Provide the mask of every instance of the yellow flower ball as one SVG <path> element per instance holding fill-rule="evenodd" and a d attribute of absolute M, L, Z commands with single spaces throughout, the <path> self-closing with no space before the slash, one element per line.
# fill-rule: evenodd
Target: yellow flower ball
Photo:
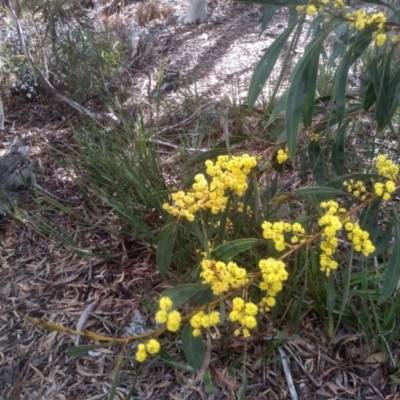
<path fill-rule="evenodd" d="M 376 36 L 376 46 L 378 47 L 382 47 L 386 41 L 387 37 L 387 35 L 383 33 L 381 33 Z"/>
<path fill-rule="evenodd" d="M 315 6 L 311 4 L 307 6 L 306 11 L 307 15 L 311 16 L 314 15 L 317 11 L 317 10 Z"/>
<path fill-rule="evenodd" d="M 178 311 L 174 310 L 175 311 L 171 311 L 168 315 L 167 325 L 166 326 L 169 331 L 174 332 L 178 331 L 180 326 L 181 319 L 181 315 Z"/>
<path fill-rule="evenodd" d="M 156 322 L 160 324 L 163 324 L 167 322 L 168 316 L 168 312 L 163 310 L 159 310 L 156 314 L 155 317 Z"/>
<path fill-rule="evenodd" d="M 168 297 L 162 297 L 161 299 L 160 297 L 159 303 L 160 309 L 163 310 L 167 311 L 171 308 L 173 304 L 171 299 Z"/>
<path fill-rule="evenodd" d="M 159 342 L 155 339 L 150 339 L 145 345 L 147 353 L 151 354 L 152 355 L 157 354 L 160 350 L 161 346 Z"/>
<path fill-rule="evenodd" d="M 142 362 L 146 360 L 147 356 L 145 345 L 142 343 L 138 345 L 137 351 L 135 356 L 137 361 L 140 362 Z"/>

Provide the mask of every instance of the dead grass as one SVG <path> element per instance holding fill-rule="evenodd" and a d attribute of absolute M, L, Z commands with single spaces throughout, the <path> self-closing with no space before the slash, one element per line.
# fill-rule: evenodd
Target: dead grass
<path fill-rule="evenodd" d="M 140 25 L 144 26 L 150 22 L 157 19 L 164 19 L 172 13 L 172 8 L 166 4 L 161 3 L 156 0 L 144 0 L 138 7 L 136 13 L 137 19 Z"/>

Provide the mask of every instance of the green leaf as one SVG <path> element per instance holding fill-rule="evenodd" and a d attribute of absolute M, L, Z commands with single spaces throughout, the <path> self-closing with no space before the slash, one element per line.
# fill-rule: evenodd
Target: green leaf
<path fill-rule="evenodd" d="M 306 128 L 310 127 L 312 124 L 314 114 L 314 110 L 316 102 L 316 93 L 317 81 L 320 64 L 319 65 L 320 54 L 323 54 L 324 50 L 322 46 L 323 42 L 321 40 L 319 46 L 314 51 L 314 56 L 310 60 L 308 68 L 308 75 L 307 86 L 305 92 L 305 99 L 303 113 L 303 123 Z M 324 37 L 324 33 L 321 27 L 323 23 L 325 16 L 321 14 L 315 18 L 310 24 L 309 29 L 307 33 L 307 37 L 313 36 L 317 37 L 319 35 Z"/>
<path fill-rule="evenodd" d="M 319 202 L 327 200 L 346 193 L 341 190 L 324 186 L 326 187 L 311 187 L 303 188 L 295 190 L 295 194 L 298 199 L 308 199 L 310 195 L 312 195 L 316 197 Z"/>
<path fill-rule="evenodd" d="M 193 295 L 190 299 L 190 305 L 192 308 L 195 307 L 197 308 L 201 306 L 205 305 L 209 303 L 215 299 L 215 296 L 212 290 L 210 285 L 203 284 L 203 290 L 197 291 L 195 295 Z"/>
<path fill-rule="evenodd" d="M 370 68 L 368 68 L 365 72 L 364 77 L 361 82 L 360 89 L 360 98 L 362 99 L 363 109 L 367 112 L 372 106 L 375 102 L 377 97 L 375 92 L 373 83 L 372 82 Z"/>
<path fill-rule="evenodd" d="M 319 60 L 321 51 L 321 47 L 314 50 L 314 57 L 312 57 L 308 65 L 308 74 L 307 83 L 305 91 L 305 97 L 303 113 L 303 122 L 305 129 L 311 126 L 313 121 L 314 111 L 316 92 L 318 73 L 319 67 Z"/>
<path fill-rule="evenodd" d="M 378 63 L 376 57 L 372 61 L 370 71 L 375 93 L 377 97 L 376 104 L 376 111 L 375 113 L 378 124 L 378 129 L 383 129 L 385 121 L 389 121 L 389 115 L 390 107 L 388 95 L 390 78 L 390 59 L 386 58 L 383 62 L 383 67 L 379 69 Z"/>
<path fill-rule="evenodd" d="M 338 176 L 344 175 L 345 171 L 345 135 L 346 129 L 350 121 L 350 120 L 342 124 L 339 129 L 331 150 L 331 161 L 335 171 Z"/>
<path fill-rule="evenodd" d="M 253 107 L 255 102 L 260 94 L 268 79 L 271 73 L 275 66 L 277 60 L 283 47 L 288 39 L 295 26 L 297 25 L 298 21 L 296 21 L 288 27 L 268 48 L 265 53 L 256 66 L 251 79 L 247 98 L 247 102 L 249 107 Z"/>
<path fill-rule="evenodd" d="M 166 226 L 162 231 L 158 238 L 158 243 L 156 255 L 157 261 L 157 266 L 163 279 L 166 279 L 166 274 L 170 266 L 177 233 L 177 225 L 175 222 Z"/>
<path fill-rule="evenodd" d="M 383 128 L 387 125 L 391 126 L 391 121 L 394 115 L 398 108 L 400 101 L 400 67 L 393 71 L 390 81 L 388 92 L 388 101 L 390 109 L 387 115 L 387 119 L 383 123 Z"/>
<path fill-rule="evenodd" d="M 190 324 L 187 324 L 183 331 L 182 336 L 182 347 L 187 361 L 190 366 L 196 370 L 200 370 L 202 368 L 203 364 L 206 354 L 205 347 L 201 336 L 193 337 L 193 329 Z"/>
<path fill-rule="evenodd" d="M 264 241 L 259 239 L 250 238 L 246 239 L 240 239 L 225 243 L 221 245 L 214 249 L 211 253 L 211 258 L 221 261 L 225 262 L 231 259 L 238 254 L 249 249 L 258 244 L 266 243 Z"/>
<path fill-rule="evenodd" d="M 375 28 L 366 28 L 355 36 L 352 44 L 342 59 L 337 69 L 333 91 L 333 98 L 336 103 L 336 109 L 339 123 L 341 123 L 343 119 L 345 111 L 345 107 L 346 91 L 348 83 L 348 74 L 350 67 L 361 55 L 368 47 L 372 40 L 372 34 Z"/>
<path fill-rule="evenodd" d="M 264 129 L 265 129 L 274 122 L 277 118 L 284 110 L 286 106 L 287 102 L 287 100 L 288 90 L 285 90 L 285 91 L 278 101 L 274 108 L 274 109 L 269 118 Z"/>
<path fill-rule="evenodd" d="M 309 64 L 309 55 L 314 53 L 311 52 L 302 58 L 296 66 L 291 78 L 291 84 L 288 91 L 286 110 L 286 118 L 285 122 L 287 145 L 290 157 L 293 161 L 295 160 L 297 145 L 298 131 L 303 112 L 305 91 L 307 86 L 307 81 L 309 77 L 307 73 L 307 69 Z"/>
<path fill-rule="evenodd" d="M 286 112 L 286 119 L 285 123 L 287 144 L 291 160 L 294 161 L 296 155 L 298 131 L 305 103 L 306 90 L 314 91 L 314 80 L 318 77 L 309 75 L 309 70 L 313 68 L 319 59 L 321 48 L 325 38 L 336 25 L 332 23 L 332 26 L 322 32 L 309 43 L 306 48 L 305 53 L 296 66 L 291 76 L 291 84 L 289 88 L 288 93 Z M 315 97 L 312 100 L 313 105 L 309 105 L 310 99 L 307 98 L 307 107 L 308 112 L 313 110 Z"/>
<path fill-rule="evenodd" d="M 267 27 L 269 23 L 277 11 L 279 7 L 273 6 L 267 8 L 260 22 L 261 22 L 261 28 L 260 37 L 264 31 Z"/>
<path fill-rule="evenodd" d="M 382 202 L 382 198 L 379 197 L 366 207 L 363 210 L 360 217 L 359 222 L 361 228 L 369 233 L 372 241 L 375 242 L 377 238 L 379 232 L 378 227 L 378 216 L 379 208 Z"/>
<path fill-rule="evenodd" d="M 381 304 L 389 298 L 392 294 L 396 288 L 399 281 L 400 265 L 400 225 L 398 220 L 396 219 L 394 226 L 394 242 L 392 246 L 392 253 L 389 258 L 384 281 L 380 296 L 378 301 L 378 305 Z"/>
<path fill-rule="evenodd" d="M 319 186 L 324 186 L 324 161 L 323 156 L 319 142 L 315 140 L 311 140 L 309 147 L 309 158 L 310 166 L 313 176 L 315 180 Z"/>
<path fill-rule="evenodd" d="M 176 286 L 164 291 L 160 297 L 168 297 L 172 300 L 174 308 L 178 308 L 188 300 L 192 298 L 198 294 L 205 291 L 208 287 L 208 285 L 200 284 L 181 284 L 183 285 Z"/>
<path fill-rule="evenodd" d="M 335 42 L 333 45 L 333 47 L 329 61 L 332 62 L 334 61 L 345 52 L 345 49 L 349 38 L 351 34 L 351 29 L 349 29 L 349 23 L 345 22 L 341 24 L 335 29 L 334 35 L 335 33 Z"/>

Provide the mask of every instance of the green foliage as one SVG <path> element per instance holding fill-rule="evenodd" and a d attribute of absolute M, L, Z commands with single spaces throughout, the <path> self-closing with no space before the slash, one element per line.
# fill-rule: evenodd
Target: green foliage
<path fill-rule="evenodd" d="M 75 132 L 76 144 L 70 151 L 70 159 L 73 165 L 79 165 L 81 169 L 80 178 L 76 180 L 77 185 L 83 190 L 88 200 L 94 195 L 102 201 L 106 209 L 99 208 L 97 212 L 102 215 L 100 224 L 109 232 L 119 233 L 140 239 L 151 248 L 155 246 L 156 236 L 147 215 L 152 214 L 156 220 L 165 213 L 162 208 L 163 203 L 161 194 L 165 189 L 164 181 L 161 171 L 156 147 L 150 140 L 140 121 L 135 125 L 125 119 L 126 126 L 115 127 L 108 132 L 104 132 L 104 128 L 96 124 L 88 124 L 86 128 Z M 124 220 L 125 228 L 113 228 L 117 220 Z"/>
<path fill-rule="evenodd" d="M 205 356 L 205 348 L 202 337 L 194 337 L 190 325 L 187 325 L 184 329 L 182 335 L 182 347 L 187 361 L 190 366 L 196 370 L 200 370 L 203 364 Z"/>

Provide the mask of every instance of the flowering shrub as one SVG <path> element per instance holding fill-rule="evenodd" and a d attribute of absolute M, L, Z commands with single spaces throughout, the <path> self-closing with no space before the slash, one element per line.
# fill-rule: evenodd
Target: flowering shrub
<path fill-rule="evenodd" d="M 242 157 L 236 157 L 220 156 L 215 164 L 209 160 L 206 163 L 206 172 L 212 179 L 210 185 L 203 174 L 196 175 L 195 182 L 192 186 L 192 190 L 188 192 L 179 191 L 171 196 L 175 205 L 164 204 L 164 209 L 176 217 L 182 217 L 186 218 L 190 221 L 194 221 L 194 214 L 199 210 L 210 209 L 213 215 L 225 210 L 228 199 L 226 194 L 229 189 L 241 197 L 247 188 L 246 178 L 252 169 L 257 164 L 255 158 L 245 155 Z"/>
<path fill-rule="evenodd" d="M 176 294 L 179 287 L 170 289 L 159 299 L 159 310 L 155 316 L 156 323 L 165 324 L 167 331 L 178 332 L 181 322 L 189 324 L 192 336 L 200 341 L 204 331 L 212 328 L 216 329 L 225 322 L 220 313 L 213 308 L 218 304 L 224 304 L 230 309 L 226 322 L 231 323 L 234 336 L 250 337 L 258 325 L 258 320 L 261 313 L 269 312 L 277 303 L 277 297 L 284 288 L 284 284 L 290 276 L 283 260 L 290 254 L 307 246 L 309 251 L 319 253 L 319 268 L 328 277 L 341 266 L 337 254 L 340 243 L 347 240 L 354 250 L 366 257 L 375 252 L 376 248 L 370 238 L 370 234 L 355 219 L 360 206 L 368 204 L 380 197 L 387 198 L 386 193 L 376 191 L 377 181 L 373 186 L 374 192 L 368 191 L 366 182 L 350 180 L 342 182 L 346 189 L 342 194 L 356 197 L 360 203 L 357 207 L 346 208 L 334 200 L 322 201 L 319 205 L 324 214 L 318 220 L 318 232 L 307 232 L 305 227 L 299 222 L 276 221 L 276 222 L 265 221 L 261 223 L 262 236 L 266 242 L 272 241 L 275 249 L 278 253 L 278 257 L 261 258 L 258 262 L 258 268 L 245 268 L 232 261 L 220 261 L 212 257 L 217 249 L 210 249 L 213 238 L 207 237 L 207 252 L 197 252 L 201 257 L 197 288 L 210 288 L 212 295 L 210 300 L 184 317 L 176 310 L 172 310 L 174 302 L 167 294 Z M 192 222 L 197 218 L 199 222 L 206 222 L 204 211 L 213 208 L 215 204 L 225 204 L 216 214 L 221 219 L 223 214 L 230 213 L 226 205 L 235 203 L 228 200 L 231 196 L 245 196 L 248 189 L 248 180 L 257 167 L 256 158 L 246 155 L 230 157 L 221 155 L 215 163 L 206 160 L 208 178 L 201 174 L 201 195 L 196 195 L 200 189 L 196 184 L 200 181 L 198 174 L 190 192 L 191 203 L 177 203 L 177 196 L 171 195 L 174 205 L 165 204 L 164 208 L 180 221 L 184 218 Z M 399 170 L 397 165 L 383 155 L 378 155 L 375 165 L 377 172 L 376 179 L 386 179 L 395 186 Z M 152 353 L 147 342 L 139 347 L 136 355 L 137 361 L 144 361 Z M 230 247 L 228 242 L 219 246 L 229 253 L 233 247 L 244 243 L 239 240 Z M 249 301 L 249 289 L 251 285 L 256 286 L 260 292 Z M 189 301 L 195 293 L 188 293 L 179 299 L 178 303 Z M 215 203 L 205 206 L 214 190 L 219 194 L 213 198 Z M 238 177 L 236 183 L 240 183 L 240 189 L 232 183 L 233 175 Z M 246 246 L 235 252 L 234 256 L 249 248 Z M 217 253 L 225 259 L 224 251 Z M 200 204 L 195 214 L 193 207 Z M 191 207 L 190 216 L 185 212 Z M 220 198 L 225 199 L 219 203 Z"/>

